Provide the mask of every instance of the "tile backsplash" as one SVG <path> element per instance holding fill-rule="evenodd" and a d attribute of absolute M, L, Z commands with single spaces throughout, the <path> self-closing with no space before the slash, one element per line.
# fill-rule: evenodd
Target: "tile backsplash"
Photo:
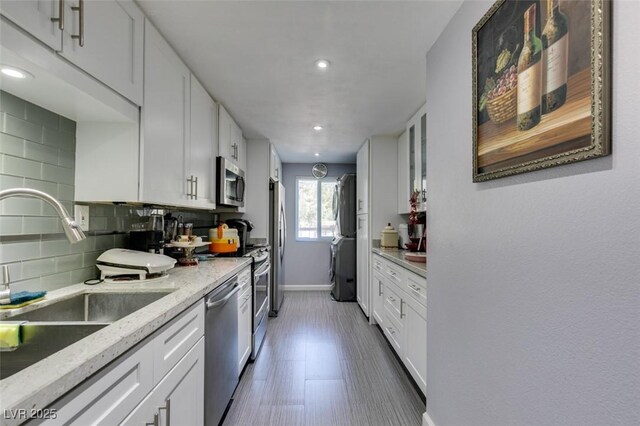
<path fill-rule="evenodd" d="M 70 244 L 63 233 L 60 221 L 52 207 L 39 200 L 24 198 L 10 198 L 0 201 L 0 265 L 9 264 L 13 291 L 31 290 L 52 290 L 96 277 L 98 272 L 95 266 L 96 258 L 107 249 L 127 246 L 127 231 L 133 223 L 145 221 L 151 209 L 133 206 L 103 204 L 90 206 L 88 239 L 76 244 Z M 67 210 L 73 215 L 76 134 L 76 123 L 66 118 L 0 90 L 0 190 L 18 187 L 28 187 L 43 191 L 60 200 Z M 213 225 L 213 214 L 204 212 L 172 212 L 176 217 L 181 214 L 186 222 L 194 222 L 194 227 L 203 229 L 200 234 L 205 235 L 204 229 Z"/>

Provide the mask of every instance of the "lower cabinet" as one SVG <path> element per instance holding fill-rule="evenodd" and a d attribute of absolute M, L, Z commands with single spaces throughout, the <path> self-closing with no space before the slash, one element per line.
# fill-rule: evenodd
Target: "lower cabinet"
<path fill-rule="evenodd" d="M 371 288 L 373 295 L 372 302 L 374 318 L 381 328 L 385 336 L 400 358 L 407 369 L 422 391 L 426 394 L 427 337 L 426 332 L 426 283 L 425 279 L 376 254 L 372 255 L 372 270 L 373 284 Z"/>
<path fill-rule="evenodd" d="M 84 425 L 111 425 L 115 424 L 140 425 L 148 424 L 159 425 L 178 424 L 204 425 L 204 302 L 201 300 L 130 350 L 47 408 L 56 410 L 57 417 L 41 422 L 48 426 L 73 424 Z"/>
<path fill-rule="evenodd" d="M 251 354 L 252 346 L 252 302 L 252 293 L 250 267 L 249 274 L 245 279 L 241 273 L 239 278 L 241 289 L 238 293 L 238 371 L 240 375 Z"/>

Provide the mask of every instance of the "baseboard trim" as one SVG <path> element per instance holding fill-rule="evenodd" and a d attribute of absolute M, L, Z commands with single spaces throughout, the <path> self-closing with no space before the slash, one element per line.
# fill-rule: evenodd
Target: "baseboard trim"
<path fill-rule="evenodd" d="M 284 290 L 287 291 L 328 291 L 332 289 L 332 284 L 322 284 L 320 285 L 284 285 Z"/>
<path fill-rule="evenodd" d="M 422 426 L 435 426 L 435 424 L 426 411 L 425 411 L 423 415 L 422 424 Z"/>

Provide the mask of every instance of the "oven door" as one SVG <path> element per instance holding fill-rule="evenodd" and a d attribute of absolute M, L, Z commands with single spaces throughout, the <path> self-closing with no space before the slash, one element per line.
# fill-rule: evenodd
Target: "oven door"
<path fill-rule="evenodd" d="M 234 164 L 223 157 L 218 157 L 217 160 L 217 204 L 222 205 L 244 207 L 245 181 L 245 173 Z"/>
<path fill-rule="evenodd" d="M 251 360 L 255 361 L 259 353 L 266 336 L 268 322 L 269 296 L 270 269 L 269 255 L 267 251 L 262 259 L 254 258 L 253 300 L 253 318 L 252 347 Z"/>

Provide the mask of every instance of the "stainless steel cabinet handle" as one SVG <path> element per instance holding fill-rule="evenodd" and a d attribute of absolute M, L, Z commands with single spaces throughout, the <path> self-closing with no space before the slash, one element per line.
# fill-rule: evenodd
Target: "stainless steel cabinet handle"
<path fill-rule="evenodd" d="M 409 287 L 415 291 L 419 292 L 422 290 L 419 287 L 412 284 L 409 284 Z"/>
<path fill-rule="evenodd" d="M 382 296 L 383 292 L 382 294 L 382 285 L 381 281 L 378 281 L 379 285 L 379 296 Z"/>
<path fill-rule="evenodd" d="M 71 6 L 71 10 L 79 12 L 79 34 L 71 35 L 71 39 L 77 39 L 80 47 L 84 47 L 84 0 L 79 0 L 79 7 Z"/>
<path fill-rule="evenodd" d="M 166 420 L 165 424 L 166 426 L 170 426 L 171 421 L 170 416 L 170 400 L 166 400 L 166 404 L 165 407 L 159 407 L 158 410 L 158 415 L 159 417 L 159 413 L 163 410 L 166 410 Z"/>
<path fill-rule="evenodd" d="M 422 201 L 423 203 L 426 202 L 426 190 L 423 189 L 422 192 Z"/>
<path fill-rule="evenodd" d="M 403 299 L 401 299 L 400 302 L 400 318 L 403 318 L 405 315 L 403 311 L 403 304 L 405 303 Z"/>
<path fill-rule="evenodd" d="M 159 418 L 158 414 L 154 414 L 154 419 L 152 423 L 145 423 L 145 426 L 159 426 Z"/>
<path fill-rule="evenodd" d="M 195 190 L 193 195 L 196 201 L 198 198 L 198 178 L 196 175 L 195 180 Z"/>
<path fill-rule="evenodd" d="M 388 300 L 392 301 L 390 302 L 395 302 L 396 300 L 396 299 L 390 296 L 389 295 Z"/>
<path fill-rule="evenodd" d="M 237 285 L 239 284 L 235 284 L 235 289 L 222 299 L 215 301 L 216 302 L 207 301 L 206 304 L 207 309 L 209 309 L 217 307 L 226 304 L 228 300 L 240 290 L 240 286 Z"/>
<path fill-rule="evenodd" d="M 187 196 L 187 198 L 191 199 L 193 194 L 193 176 L 191 176 L 191 177 L 187 179 L 188 184 L 188 189 L 186 194 Z"/>
<path fill-rule="evenodd" d="M 58 7 L 58 17 L 56 18 L 51 18 L 52 23 L 53 22 L 58 22 L 58 26 L 59 30 L 63 30 L 64 28 L 64 0 L 59 0 Z"/>
<path fill-rule="evenodd" d="M 358 209 L 359 211 L 362 210 L 362 206 L 363 202 L 362 200 L 358 199 Z"/>

